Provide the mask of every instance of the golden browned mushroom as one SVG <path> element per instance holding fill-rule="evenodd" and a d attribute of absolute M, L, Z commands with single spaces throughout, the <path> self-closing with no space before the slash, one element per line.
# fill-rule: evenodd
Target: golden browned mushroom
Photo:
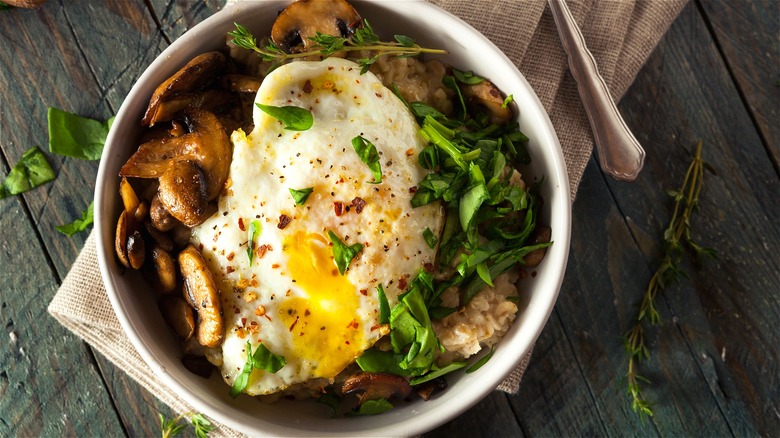
<path fill-rule="evenodd" d="M 198 321 L 196 331 L 198 341 L 201 345 L 212 348 L 222 345 L 225 335 L 225 326 L 219 291 L 211 273 L 203 257 L 196 247 L 190 245 L 179 253 L 178 260 L 184 284 L 184 297 L 198 313 Z"/>
<path fill-rule="evenodd" d="M 149 253 L 151 263 L 148 263 L 146 271 L 147 277 L 159 293 L 167 294 L 175 291 L 177 284 L 177 270 L 174 258 L 171 253 L 155 243 L 153 243 L 152 248 Z"/>
<path fill-rule="evenodd" d="M 130 267 L 137 270 L 141 268 L 144 264 L 146 251 L 145 248 L 145 243 L 139 231 L 136 230 L 128 236 L 126 245 L 127 257 Z"/>
<path fill-rule="evenodd" d="M 250 76 L 235 74 L 228 74 L 221 77 L 220 82 L 223 88 L 238 93 L 247 93 L 256 94 L 259 89 L 261 82 L 260 80 L 254 77 Z"/>
<path fill-rule="evenodd" d="M 551 227 L 537 227 L 536 229 L 527 242 L 528 245 L 534 245 L 551 242 Z M 524 265 L 528 267 L 534 267 L 538 266 L 546 255 L 547 248 L 542 248 L 531 252 L 524 257 Z"/>
<path fill-rule="evenodd" d="M 180 338 L 186 341 L 192 336 L 195 330 L 195 320 L 193 310 L 184 299 L 176 295 L 163 297 L 158 303 L 160 310 L 166 321 L 174 330 Z"/>
<path fill-rule="evenodd" d="M 512 109 L 504 105 L 505 98 L 501 91 L 490 81 L 485 80 L 477 84 L 467 85 L 469 84 L 461 84 L 461 89 L 464 97 L 469 105 L 485 109 L 491 117 L 491 123 L 501 125 L 506 123 L 513 119 Z"/>
<path fill-rule="evenodd" d="M 299 0 L 286 7 L 278 16 L 272 28 L 271 37 L 274 43 L 287 53 L 305 52 L 313 43 L 309 38 L 314 36 L 317 32 L 328 35 L 348 37 L 354 33 L 355 29 L 361 25 L 361 17 L 347 1 L 343 0 L 322 1 L 318 0 Z"/>
<path fill-rule="evenodd" d="M 119 171 L 120 176 L 143 178 L 160 178 L 175 162 L 189 160 L 197 163 L 206 179 L 207 185 L 207 200 L 213 200 L 218 196 L 228 175 L 232 154 L 231 144 L 218 119 L 213 113 L 201 110 L 191 110 L 185 113 L 185 121 L 190 131 L 189 133 L 173 138 L 152 141 L 142 144 Z"/>
<path fill-rule="evenodd" d="M 152 226 L 156 229 L 162 232 L 167 232 L 174 228 L 174 226 L 178 224 L 178 221 L 168 212 L 160 201 L 159 194 L 156 194 L 152 201 L 150 209 L 150 217 Z"/>
<path fill-rule="evenodd" d="M 203 222 L 208 216 L 207 186 L 205 178 L 199 166 L 193 161 L 186 160 L 174 162 L 159 179 L 159 184 L 158 198 L 164 209 L 174 217 L 188 227 L 193 227 Z"/>
<path fill-rule="evenodd" d="M 205 88 L 222 70 L 225 64 L 225 56 L 219 52 L 208 52 L 194 58 L 172 76 L 158 86 L 153 94 L 148 107 L 142 121 L 142 125 L 152 127 L 156 122 L 171 120 L 175 114 L 189 105 L 195 93 Z"/>
<path fill-rule="evenodd" d="M 346 395 L 357 394 L 361 405 L 365 400 L 388 399 L 394 398 L 398 400 L 402 400 L 406 398 L 411 391 L 411 387 L 406 379 L 396 375 L 387 373 L 361 372 L 348 377 L 344 382 L 342 386 L 342 393 Z"/>
<path fill-rule="evenodd" d="M 127 214 L 134 215 L 140 203 L 140 201 L 135 191 L 126 178 L 122 178 L 120 182 L 120 196 L 123 202 L 124 208 Z"/>
<path fill-rule="evenodd" d="M 127 251 L 128 225 L 127 219 L 128 215 L 126 211 L 123 210 L 120 214 L 117 225 L 115 237 L 115 251 L 119 260 L 123 266 L 130 268 L 131 266 L 128 258 Z"/>

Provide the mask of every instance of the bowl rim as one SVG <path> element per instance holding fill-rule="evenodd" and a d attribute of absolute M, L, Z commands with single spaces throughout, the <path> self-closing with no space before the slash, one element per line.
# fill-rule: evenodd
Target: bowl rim
<path fill-rule="evenodd" d="M 515 369 L 525 355 L 529 353 L 544 328 L 557 300 L 563 280 L 569 252 L 571 225 L 571 207 L 568 176 L 560 143 L 547 113 L 533 89 L 512 61 L 486 37 L 460 18 L 445 10 L 424 1 L 413 0 L 415 7 L 421 8 L 419 14 L 436 14 L 468 30 L 481 46 L 488 48 L 506 64 L 533 100 L 532 104 L 539 109 L 545 138 L 535 140 L 549 146 L 546 153 L 555 170 L 556 196 L 551 207 L 559 216 L 549 220 L 557 221 L 553 230 L 557 247 L 555 251 L 549 251 L 545 261 L 561 268 L 551 287 L 554 292 L 531 312 L 526 311 L 530 320 L 524 330 L 518 345 L 520 351 L 511 352 L 517 356 L 516 361 L 503 360 L 491 367 L 492 373 L 478 379 L 474 383 L 484 383 L 469 397 L 457 397 L 448 401 L 446 410 L 437 417 L 414 416 L 404 423 L 402 431 L 392 425 L 377 429 L 356 431 L 360 434 L 395 435 L 400 433 L 414 435 L 430 430 L 456 417 L 483 399 Z M 138 353 L 162 382 L 197 410 L 234 429 L 250 434 L 296 434 L 296 430 L 270 423 L 268 430 L 255 428 L 236 421 L 213 404 L 196 395 L 166 371 L 151 352 L 148 341 L 139 336 L 135 323 L 124 310 L 122 297 L 117 291 L 116 277 L 108 263 L 114 263 L 113 221 L 111 197 L 117 196 L 106 192 L 107 185 L 100 183 L 117 175 L 109 175 L 108 158 L 123 144 L 118 138 L 120 130 L 112 130 L 109 134 L 97 174 L 95 194 L 95 225 L 98 260 L 102 278 L 110 301 L 123 330 Z M 255 9 L 264 9 L 281 2 L 261 2 L 253 4 L 239 2 L 229 6 L 209 17 L 186 32 L 156 57 L 134 84 L 117 113 L 116 123 L 126 123 L 124 115 L 130 111 L 129 106 L 145 93 L 141 85 L 161 71 L 171 70 L 168 64 L 176 52 L 185 48 L 190 41 L 202 34 L 212 34 L 226 20 Z M 358 1 L 353 3 L 381 3 L 374 0 Z M 337 431 L 338 435 L 350 434 L 350 431 Z M 386 3 L 389 8 L 397 7 Z"/>

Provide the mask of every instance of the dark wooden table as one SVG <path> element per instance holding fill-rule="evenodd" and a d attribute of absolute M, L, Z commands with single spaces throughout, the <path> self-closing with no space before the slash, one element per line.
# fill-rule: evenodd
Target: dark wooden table
<path fill-rule="evenodd" d="M 695 0 L 688 5 L 648 61 L 619 107 L 648 153 L 645 168 L 637 183 L 619 183 L 603 176 L 594 160 L 588 165 L 575 202 L 569 266 L 557 306 L 539 340 L 519 394 L 494 393 L 462 416 L 430 434 L 443 436 L 678 435 L 728 436 L 776 435 L 780 432 L 780 226 L 777 221 L 780 211 L 780 94 L 779 3 L 772 1 Z M 158 411 L 170 417 L 171 411 L 122 372 L 48 316 L 45 309 L 85 241 L 87 232 L 68 238 L 53 229 L 76 218 L 91 200 L 98 163 L 49 156 L 58 178 L 42 188 L 0 202 L 0 322 L 4 332 L 0 346 L 0 436 L 79 436 L 158 435 Z M 173 39 L 220 8 L 221 2 L 154 0 L 51 0 L 38 10 L 0 10 L 0 175 L 5 176 L 24 151 L 34 145 L 47 146 L 46 107 L 52 106 L 103 120 L 114 114 L 139 74 Z M 646 394 L 655 404 L 655 417 L 643 424 L 631 410 L 625 388 L 626 360 L 621 337 L 630 327 L 638 302 L 661 254 L 660 238 L 670 215 L 670 200 L 665 192 L 681 183 L 693 144 L 702 138 L 708 166 L 698 215 L 692 220 L 695 240 L 718 251 L 718 261 L 684 265 L 690 276 L 658 297 L 664 325 L 649 332 L 651 357 L 640 369 L 650 380 Z"/>

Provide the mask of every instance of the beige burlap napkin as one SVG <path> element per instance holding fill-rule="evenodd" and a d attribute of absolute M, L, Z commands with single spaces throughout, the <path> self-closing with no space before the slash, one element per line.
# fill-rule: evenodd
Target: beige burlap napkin
<path fill-rule="evenodd" d="M 514 61 L 534 89 L 550 116 L 562 145 L 570 181 L 570 192 L 572 199 L 592 150 L 592 135 L 573 80 L 568 72 L 567 61 L 545 0 L 502 0 L 498 1 L 434 0 L 436 4 L 465 20 L 491 40 Z M 568 4 L 583 33 L 588 46 L 594 55 L 613 96 L 619 99 L 625 92 L 654 47 L 688 0 L 569 0 Z M 188 412 L 192 408 L 164 387 L 137 353 L 124 333 L 108 300 L 98 269 L 94 236 L 90 236 L 75 263 L 49 307 L 49 312 L 66 327 L 81 337 L 157 397 L 177 412 Z M 530 358 L 530 352 L 514 372 L 496 389 L 515 393 Z M 222 434 L 233 435 L 234 431 L 221 427 Z"/>

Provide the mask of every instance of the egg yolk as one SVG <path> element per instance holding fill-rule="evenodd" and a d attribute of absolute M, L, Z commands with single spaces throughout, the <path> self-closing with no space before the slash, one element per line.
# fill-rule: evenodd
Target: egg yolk
<path fill-rule="evenodd" d="M 312 375 L 316 377 L 334 377 L 357 358 L 366 347 L 362 328 L 358 321 L 366 318 L 359 318 L 360 302 L 357 289 L 346 277 L 340 275 L 334 262 L 328 239 L 320 234 L 298 231 L 285 241 L 284 250 L 288 258 L 288 269 L 302 296 L 291 296 L 286 298 L 279 308 L 279 316 L 289 329 L 292 339 L 292 353 L 312 367 Z"/>

